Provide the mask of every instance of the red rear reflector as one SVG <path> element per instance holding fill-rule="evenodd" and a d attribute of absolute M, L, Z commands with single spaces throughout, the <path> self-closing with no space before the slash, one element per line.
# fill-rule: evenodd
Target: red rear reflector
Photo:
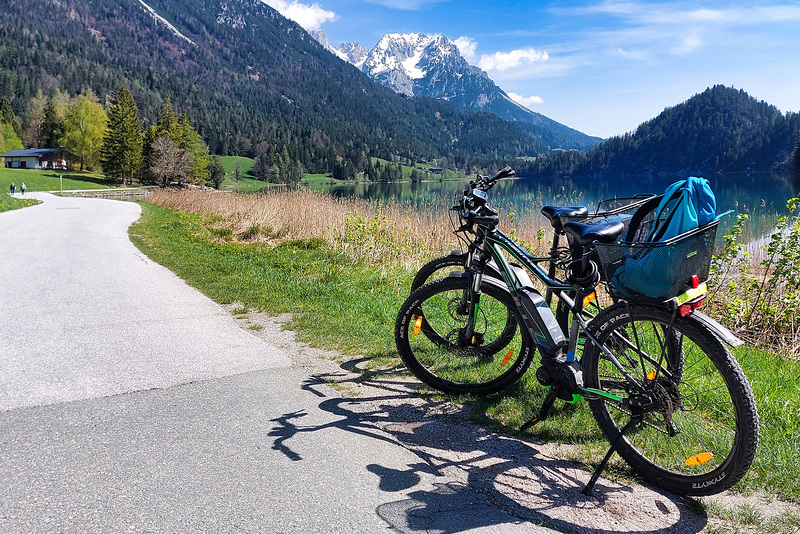
<path fill-rule="evenodd" d="M 679 310 L 680 316 L 685 317 L 692 313 L 692 305 L 690 304 L 685 304 L 680 306 Z"/>
<path fill-rule="evenodd" d="M 691 280 L 691 284 L 694 289 L 698 288 L 700 284 L 699 277 L 696 275 L 692 275 Z"/>
<path fill-rule="evenodd" d="M 703 300 L 700 300 L 692 304 L 692 309 L 694 310 L 698 309 L 702 307 L 704 302 Z"/>

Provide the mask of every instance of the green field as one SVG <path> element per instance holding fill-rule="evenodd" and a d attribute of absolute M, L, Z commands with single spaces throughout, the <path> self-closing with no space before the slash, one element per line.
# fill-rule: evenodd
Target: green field
<path fill-rule="evenodd" d="M 63 190 L 90 189 L 101 189 L 110 187 L 102 174 L 93 172 L 62 171 L 52 170 L 22 169 L 10 169 L 2 167 L 0 171 L 0 187 L 7 193 L 10 185 L 13 181 L 17 187 L 17 192 L 20 192 L 20 186 L 24 181 L 28 192 L 39 191 L 60 191 L 62 185 L 59 177 L 63 176 Z"/>

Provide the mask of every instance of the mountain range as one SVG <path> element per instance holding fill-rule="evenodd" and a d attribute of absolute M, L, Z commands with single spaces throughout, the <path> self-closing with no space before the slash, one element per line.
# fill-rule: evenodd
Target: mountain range
<path fill-rule="evenodd" d="M 155 121 L 162 103 L 168 96 L 181 113 L 186 111 L 214 154 L 254 155 L 261 144 L 302 164 L 309 172 L 329 172 L 337 160 L 361 161 L 366 156 L 392 159 L 397 157 L 434 159 L 448 157 L 448 164 L 465 168 L 493 161 L 547 152 L 547 147 L 515 125 L 487 113 L 476 113 L 444 101 L 421 97 L 409 99 L 373 82 L 356 68 L 330 55 L 305 30 L 259 0 L 17 0 L 6 4 L 0 23 L 0 95 L 9 96 L 15 115 L 26 118 L 29 104 L 38 94 L 53 95 L 58 91 L 75 96 L 88 87 L 104 103 L 123 85 L 133 94 L 145 125 Z"/>
<path fill-rule="evenodd" d="M 800 114 L 791 112 L 783 114 L 776 107 L 748 95 L 744 90 L 718 85 L 709 88 L 683 102 L 664 111 L 656 117 L 642 124 L 634 132 L 612 138 L 585 153 L 574 151 L 562 152 L 528 163 L 519 163 L 517 170 L 519 175 L 566 175 L 608 177 L 623 175 L 701 175 L 711 173 L 795 170 L 800 177 Z"/>
<path fill-rule="evenodd" d="M 550 157 L 539 157 L 561 143 L 542 143 L 543 136 L 530 135 L 524 120 L 506 121 L 489 112 L 489 90 L 497 87 L 483 73 L 466 63 L 445 38 L 390 37 L 375 52 L 351 43 L 338 49 L 347 62 L 331 54 L 307 32 L 259 0 L 17 0 L 5 3 L 4 17 L 0 18 L 0 95 L 9 97 L 13 114 L 30 124 L 35 102 L 77 95 L 88 88 L 106 104 L 120 87 L 127 87 L 136 101 L 144 126 L 154 123 L 167 96 L 181 113 L 186 112 L 213 154 L 256 155 L 267 151 L 279 161 L 300 164 L 307 172 L 331 172 L 336 165 L 351 163 L 360 171 L 371 156 L 391 160 L 435 159 L 444 167 L 486 171 L 511 162 L 519 174 L 583 174 L 588 175 L 684 173 L 765 170 L 789 166 L 798 149 L 800 114 L 783 113 L 737 89 L 717 85 L 667 110 L 628 134 L 610 139 L 585 152 L 577 150 L 554 151 Z M 472 94 L 487 95 L 481 112 L 472 111 L 469 99 L 459 100 L 458 87 L 475 89 Z M 361 70 L 366 66 L 375 75 L 411 89 L 413 98 L 375 82 Z M 466 79 L 460 86 L 444 74 L 459 72 Z M 498 88 L 493 102 L 509 102 Z M 348 62 L 362 57 L 361 69 Z"/>
<path fill-rule="evenodd" d="M 375 81 L 405 96 L 420 96 L 444 100 L 474 111 L 491 113 L 503 119 L 516 123 L 527 133 L 551 148 L 586 150 L 600 143 L 602 139 L 589 136 L 524 107 L 513 100 L 479 68 L 468 63 L 454 43 L 443 35 L 429 36 L 418 33 L 386 33 L 370 51 L 359 42 L 347 42 L 334 49 L 322 30 L 314 30 L 310 33 L 330 52 L 360 69 Z"/>

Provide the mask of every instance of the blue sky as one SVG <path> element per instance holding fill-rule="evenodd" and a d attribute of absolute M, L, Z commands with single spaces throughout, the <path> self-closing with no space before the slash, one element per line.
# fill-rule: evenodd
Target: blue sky
<path fill-rule="evenodd" d="M 800 112 L 800 0 L 784 0 L 756 2 L 695 0 L 684 2 L 616 1 L 573 1 L 373 0 L 369 1 L 339 0 L 263 0 L 308 29 L 324 29 L 334 47 L 346 41 L 361 41 L 369 50 L 386 32 L 441 34 L 456 42 L 469 62 L 482 68 L 499 86 L 529 108 L 585 133 L 602 137 L 624 134 L 663 111 L 718 83 L 740 89 L 785 111 Z"/>

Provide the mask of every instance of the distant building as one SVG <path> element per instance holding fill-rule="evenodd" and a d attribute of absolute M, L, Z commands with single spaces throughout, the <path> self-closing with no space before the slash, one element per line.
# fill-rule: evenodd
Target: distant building
<path fill-rule="evenodd" d="M 0 154 L 0 158 L 4 158 L 6 168 L 33 169 L 66 169 L 68 165 L 67 157 L 68 151 L 64 149 L 57 149 L 49 148 L 47 149 L 19 149 L 13 150 L 4 154 Z"/>

